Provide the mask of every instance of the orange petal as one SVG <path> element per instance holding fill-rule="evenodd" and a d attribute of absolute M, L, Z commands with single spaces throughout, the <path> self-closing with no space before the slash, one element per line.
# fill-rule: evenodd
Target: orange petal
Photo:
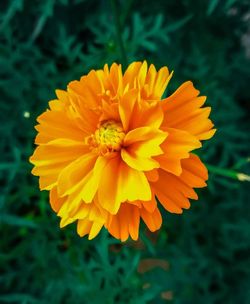
<path fill-rule="evenodd" d="M 194 187 L 203 187 L 207 184 L 205 182 L 208 177 L 206 168 L 199 159 L 196 155 L 190 154 L 190 157 L 181 161 L 182 169 L 182 174 L 178 177 L 172 174 L 162 170 L 159 170 L 159 177 L 158 181 L 153 184 L 154 191 L 159 200 L 166 210 L 173 213 L 182 213 L 182 208 L 188 209 L 190 205 L 188 198 L 196 199 L 198 198 L 197 194 L 193 190 Z"/>
<path fill-rule="evenodd" d="M 105 224 L 105 226 L 108 230 L 110 234 L 114 237 L 118 239 L 120 239 L 120 228 L 119 217 L 116 215 L 110 215 L 108 219 L 108 223 Z"/>
<path fill-rule="evenodd" d="M 101 121 L 111 120 L 118 121 L 120 120 L 120 117 L 118 109 L 118 105 L 117 103 L 113 103 L 111 104 L 107 102 L 104 100 L 102 100 L 102 114 L 99 119 Z"/>
<path fill-rule="evenodd" d="M 169 72 L 167 67 L 163 67 L 158 71 L 156 79 L 154 84 L 153 89 L 152 95 L 153 99 L 160 99 L 162 96 L 171 78 L 172 78 L 173 72 L 169 75 Z"/>
<path fill-rule="evenodd" d="M 168 197 L 165 195 L 165 191 L 163 194 L 162 190 L 157 190 L 159 189 L 155 188 L 154 187 L 155 193 L 162 206 L 168 211 L 172 213 L 181 214 L 183 212 L 181 207 L 179 206 Z M 170 191 L 172 191 L 171 189 Z"/>
<path fill-rule="evenodd" d="M 190 133 L 195 136 L 200 140 L 207 139 L 213 136 L 214 132 L 208 132 L 213 128 L 213 124 L 208 118 L 210 112 L 210 108 L 201 108 L 207 98 L 203 96 L 198 97 L 199 91 L 194 88 L 192 82 L 188 81 L 183 84 L 169 97 L 163 100 L 162 105 L 163 111 L 166 113 L 163 122 L 163 126 L 168 127 L 184 130 Z"/>
<path fill-rule="evenodd" d="M 162 104 L 164 112 L 168 112 L 170 109 L 178 107 L 182 105 L 198 96 L 200 92 L 194 88 L 193 83 L 190 81 L 186 81 L 188 82 L 183 83 L 172 95 L 162 101 Z"/>
<path fill-rule="evenodd" d="M 37 120 L 40 123 L 35 128 L 39 133 L 36 138 L 36 144 L 40 144 L 47 143 L 48 141 L 60 138 L 69 138 L 67 139 L 82 141 L 85 135 L 81 129 L 79 129 L 76 123 L 70 119 L 65 111 L 50 111 L 48 110 L 39 116 Z"/>
<path fill-rule="evenodd" d="M 128 130 L 132 114 L 134 109 L 134 105 L 135 105 L 138 93 L 139 92 L 135 89 L 133 89 L 124 94 L 123 98 L 122 96 L 119 102 L 119 112 L 123 127 L 126 132 Z"/>
<path fill-rule="evenodd" d="M 113 90 L 113 96 L 120 95 L 122 94 L 123 87 L 122 76 L 122 72 L 121 65 L 119 64 L 113 63 L 110 68 L 110 78 Z"/>
<path fill-rule="evenodd" d="M 129 233 L 132 239 L 136 241 L 137 240 L 138 240 L 139 231 L 140 217 L 139 208 L 137 208 L 135 207 L 131 209 L 129 225 Z"/>
<path fill-rule="evenodd" d="M 189 152 L 197 148 L 201 148 L 201 144 L 198 139 L 189 133 L 181 130 L 169 128 L 163 128 L 169 135 L 161 146 L 161 147 L 165 154 L 160 155 L 155 158 L 160 164 L 160 167 L 165 170 L 176 175 L 180 175 L 182 171 L 181 163 L 181 159 L 188 158 L 189 156 Z"/>
<path fill-rule="evenodd" d="M 152 213 L 155 209 L 157 207 L 157 203 L 154 195 L 153 195 L 151 200 L 149 201 L 144 201 L 140 202 L 142 203 L 142 205 L 147 212 Z"/>
<path fill-rule="evenodd" d="M 136 103 L 133 110 L 132 117 L 130 122 L 129 129 L 131 130 L 142 127 L 149 127 L 157 129 L 160 127 L 163 121 L 164 115 L 162 108 L 159 102 L 156 102 L 150 103 L 146 101 L 141 101 L 140 103 Z"/>
<path fill-rule="evenodd" d="M 155 208 L 154 212 L 150 213 L 145 210 L 147 209 L 142 208 L 140 211 L 141 216 L 143 220 L 151 232 L 153 232 L 157 230 L 161 227 L 162 222 L 162 218 L 160 212 L 158 208 Z"/>
<path fill-rule="evenodd" d="M 197 155 L 192 154 L 191 153 L 190 158 L 182 160 L 182 166 L 183 170 L 181 176 L 180 175 L 181 180 L 185 181 L 186 184 L 192 187 L 194 187 L 201 188 L 206 186 L 206 182 L 208 178 L 208 173 L 207 169 L 203 163 L 201 161 Z"/>
<path fill-rule="evenodd" d="M 145 174 L 147 178 L 150 182 L 154 182 L 158 180 L 159 176 L 158 171 L 157 169 L 153 169 L 153 170 L 145 172 Z"/>
<path fill-rule="evenodd" d="M 134 62 L 130 64 L 124 74 L 123 79 L 124 86 L 126 86 L 128 83 L 130 86 L 131 87 L 134 83 L 134 81 L 137 76 L 142 64 L 142 62 Z"/>
<path fill-rule="evenodd" d="M 98 198 L 99 202 L 104 209 L 108 211 L 112 214 L 116 214 L 120 206 L 121 202 L 117 194 L 118 190 L 117 182 L 119 175 L 120 159 L 119 157 L 115 157 L 108 160 L 107 163 L 102 172 L 102 177 L 99 184 L 98 191 Z"/>
<path fill-rule="evenodd" d="M 102 84 L 100 83 L 100 79 L 96 74 L 96 72 L 92 70 L 88 75 L 81 77 L 80 81 L 73 81 L 69 83 L 68 88 L 68 92 L 70 93 L 74 93 L 79 96 L 80 96 L 83 103 L 91 109 L 96 108 L 100 105 L 101 98 L 100 97 L 103 92 L 102 89 Z"/>
<path fill-rule="evenodd" d="M 120 208 L 118 213 L 115 215 L 110 215 L 105 225 L 111 235 L 118 239 L 120 239 L 122 242 L 127 240 L 130 235 L 133 240 L 137 240 L 139 231 L 140 217 L 139 209 L 137 206 L 129 204 L 130 203 L 123 203 Z"/>
<path fill-rule="evenodd" d="M 50 194 L 50 202 L 52 209 L 56 212 L 58 212 L 63 204 L 65 200 L 65 198 L 61 198 L 58 196 L 57 189 L 56 187 L 55 187 L 51 189 Z"/>

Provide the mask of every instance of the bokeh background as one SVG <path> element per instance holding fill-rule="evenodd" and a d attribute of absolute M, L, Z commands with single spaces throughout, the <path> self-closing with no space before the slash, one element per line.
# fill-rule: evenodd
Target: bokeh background
<path fill-rule="evenodd" d="M 249 182 L 238 180 L 238 173 L 249 174 L 249 119 L 250 79 L 249 75 L 250 43 L 250 1 L 238 0 L 167 0 L 88 1 L 80 0 L 0 0 L 0 131 L 0 303 L 53 303 L 108 303 L 144 303 L 207 304 L 214 303 L 250 304 L 250 215 Z M 123 63 L 145 59 L 159 67 L 166 65 L 176 72 L 166 94 L 173 92 L 183 81 L 190 80 L 208 97 L 207 104 L 212 106 L 212 118 L 218 130 L 214 138 L 205 144 L 200 154 L 202 160 L 209 164 L 210 177 L 208 188 L 199 192 L 199 201 L 192 203 L 192 208 L 180 216 L 162 211 L 164 222 L 160 232 L 153 234 L 148 232 L 145 226 L 141 225 L 140 239 L 137 243 L 130 240 L 123 244 L 112 238 L 104 231 L 93 241 L 78 237 L 74 224 L 60 230 L 59 220 L 49 206 L 47 193 L 38 191 L 38 178 L 31 175 L 31 166 L 28 161 L 34 147 L 36 117 L 47 108 L 47 102 L 55 97 L 54 89 L 58 88 L 65 89 L 68 82 L 95 68 L 101 68 L 106 63 L 119 62 Z"/>

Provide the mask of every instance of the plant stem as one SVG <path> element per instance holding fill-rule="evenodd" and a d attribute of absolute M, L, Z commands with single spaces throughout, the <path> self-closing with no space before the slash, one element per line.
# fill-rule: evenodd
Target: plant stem
<path fill-rule="evenodd" d="M 243 173 L 240 173 L 236 171 L 228 169 L 220 168 L 215 166 L 209 165 L 206 164 L 207 169 L 212 173 L 223 176 L 238 180 L 239 181 L 250 181 L 250 176 L 247 175 Z"/>
<path fill-rule="evenodd" d="M 121 14 L 120 23 L 122 29 L 124 25 L 128 16 L 134 0 L 127 0 L 125 3 L 124 7 L 122 11 L 122 16 Z"/>
<path fill-rule="evenodd" d="M 120 49 L 121 61 L 123 65 L 127 66 L 128 63 L 123 41 L 122 38 L 122 31 L 120 19 L 117 0 L 110 0 L 111 2 L 112 9 L 116 27 L 116 31 L 117 41 L 118 44 Z"/>

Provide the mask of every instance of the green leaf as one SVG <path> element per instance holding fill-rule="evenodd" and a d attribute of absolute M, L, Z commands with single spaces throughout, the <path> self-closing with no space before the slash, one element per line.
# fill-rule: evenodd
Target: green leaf
<path fill-rule="evenodd" d="M 178 30 L 184 26 L 186 24 L 192 19 L 193 15 L 189 15 L 185 17 L 179 20 L 178 20 L 175 22 L 168 24 L 165 29 L 166 31 L 166 33 L 174 32 Z"/>
<path fill-rule="evenodd" d="M 219 4 L 219 0 L 209 0 L 209 4 L 207 8 L 207 16 L 210 16 L 214 11 L 218 5 Z"/>
<path fill-rule="evenodd" d="M 17 226 L 31 228 L 36 228 L 38 227 L 36 223 L 33 221 L 32 220 L 17 216 L 9 214 L 2 214 L 0 218 L 0 223 L 2 224 L 6 224 L 12 226 Z"/>

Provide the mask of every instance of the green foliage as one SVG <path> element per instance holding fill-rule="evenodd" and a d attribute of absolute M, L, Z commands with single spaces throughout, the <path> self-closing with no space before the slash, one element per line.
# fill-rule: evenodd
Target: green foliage
<path fill-rule="evenodd" d="M 110 3 L 106 1 L 62 0 L 31 1 L 25 0 L 7 0 L 0 2 L 0 133 L 0 148 L 1 152 L 0 171 L 1 190 L 0 195 L 0 303 L 162 303 L 166 302 L 178 304 L 213 303 L 237 303 L 246 304 L 250 302 L 250 263 L 249 184 L 210 172 L 209 188 L 201 191 L 199 202 L 193 202 L 191 209 L 180 216 L 169 214 L 163 211 L 164 222 L 161 230 L 153 236 L 141 227 L 141 242 L 121 244 L 103 231 L 93 242 L 76 236 L 74 224 L 61 230 L 58 219 L 49 206 L 47 193 L 39 192 L 37 179 L 30 174 L 31 166 L 27 161 L 33 150 L 35 118 L 46 108 L 48 100 L 53 99 L 55 88 L 65 88 L 68 82 L 79 77 L 93 68 L 100 68 L 106 63 L 124 61 L 117 36 L 117 29 Z M 118 6 L 122 40 L 128 62 L 145 59 L 159 66 L 167 65 L 176 72 L 167 93 L 171 92 L 183 81 L 191 79 L 208 99 L 207 103 L 212 106 L 212 117 L 218 130 L 216 136 L 206 144 L 200 153 L 201 158 L 211 165 L 249 174 L 249 111 L 249 59 L 241 38 L 249 31 L 249 2 L 242 0 L 209 1 L 187 0 L 133 1 L 119 1 Z M 136 270 L 146 257 L 165 261 L 169 267 L 157 267 L 145 272 Z"/>

